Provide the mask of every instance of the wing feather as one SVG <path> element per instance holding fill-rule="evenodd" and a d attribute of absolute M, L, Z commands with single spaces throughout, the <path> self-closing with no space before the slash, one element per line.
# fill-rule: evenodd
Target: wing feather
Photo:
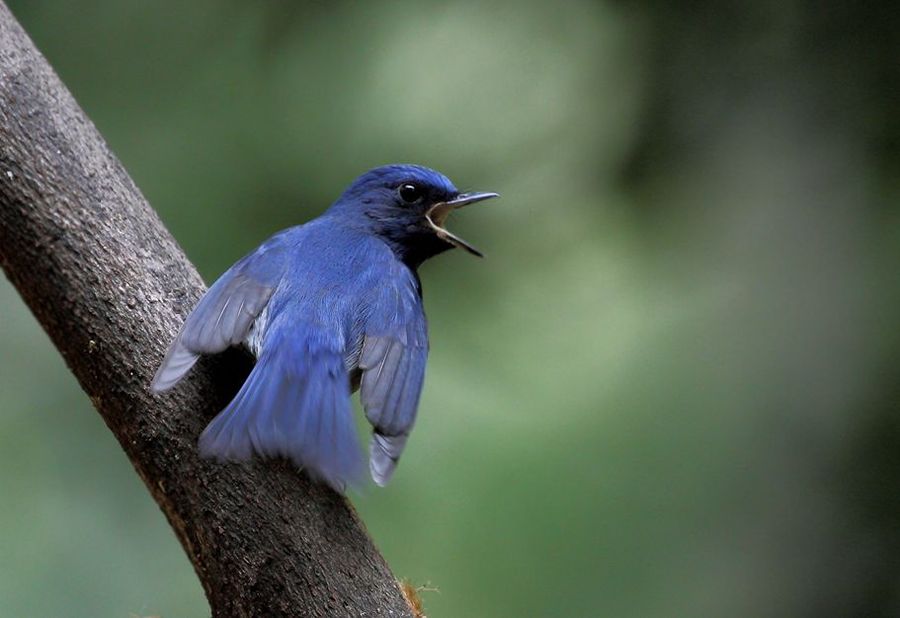
<path fill-rule="evenodd" d="M 416 286 L 411 285 L 402 290 L 395 289 L 386 295 L 397 306 L 382 308 L 390 318 L 381 323 L 373 322 L 364 338 L 359 364 L 361 372 L 360 395 L 367 418 L 374 428 L 370 449 L 370 470 L 373 480 L 383 486 L 390 480 L 414 424 L 423 383 L 428 350 L 426 321 Z"/>
<path fill-rule="evenodd" d="M 158 392 L 171 388 L 188 372 L 202 354 L 211 354 L 223 351 L 229 346 L 238 345 L 248 337 L 255 321 L 266 306 L 280 281 L 285 261 L 286 246 L 283 233 L 275 236 L 238 262 L 222 275 L 210 288 L 186 319 L 179 333 L 171 345 L 152 382 L 151 389 Z"/>

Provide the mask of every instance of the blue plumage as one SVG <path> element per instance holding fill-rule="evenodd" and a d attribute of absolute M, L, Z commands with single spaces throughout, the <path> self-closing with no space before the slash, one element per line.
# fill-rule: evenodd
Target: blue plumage
<path fill-rule="evenodd" d="M 461 194 L 446 177 L 432 170 L 410 164 L 380 167 L 359 177 L 322 216 L 306 224 L 280 232 L 232 266 L 211 287 L 186 320 L 153 380 L 152 388 L 158 392 L 174 386 L 203 354 L 214 354 L 234 345 L 246 345 L 258 361 L 236 397 L 209 425 L 200 437 L 200 454 L 224 460 L 244 460 L 252 456 L 284 456 L 338 490 L 361 481 L 363 464 L 351 412 L 350 393 L 358 387 L 366 416 L 373 427 L 369 467 L 373 480 L 382 486 L 390 479 L 414 423 L 425 372 L 428 338 L 417 268 L 423 261 L 456 245 L 478 255 L 478 251 L 445 229 L 444 221 L 451 210 L 492 197 L 493 193 Z"/>

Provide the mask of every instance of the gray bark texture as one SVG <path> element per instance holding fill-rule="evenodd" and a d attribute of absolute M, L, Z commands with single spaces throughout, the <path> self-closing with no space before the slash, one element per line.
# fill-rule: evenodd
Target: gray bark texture
<path fill-rule="evenodd" d="M 163 511 L 192 562 L 209 600 L 213 616 L 412 616 L 412 612 L 392 574 L 345 498 L 312 482 L 283 461 L 222 465 L 199 459 L 195 441 L 206 423 L 227 403 L 251 364 L 239 351 L 201 362 L 182 385 L 159 397 L 148 392 L 151 376 L 186 314 L 204 291 L 202 280 L 90 122 L 4 4 L 0 3 L 0 265 L 53 341 Z"/>

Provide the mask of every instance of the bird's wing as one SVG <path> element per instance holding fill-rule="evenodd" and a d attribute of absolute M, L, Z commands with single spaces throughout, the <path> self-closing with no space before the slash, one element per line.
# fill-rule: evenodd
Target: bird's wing
<path fill-rule="evenodd" d="M 364 338 L 359 364 L 362 373 L 360 397 L 367 417 L 373 427 L 373 435 L 370 447 L 370 469 L 373 480 L 383 486 L 390 480 L 414 423 L 423 383 L 428 350 L 427 326 L 419 295 L 416 287 L 404 285 L 402 289 L 386 288 L 379 306 L 378 315 L 372 317 Z"/>
<path fill-rule="evenodd" d="M 266 306 L 282 276 L 287 245 L 282 234 L 274 237 L 236 263 L 213 284 L 187 318 L 157 372 L 151 385 L 152 390 L 159 392 L 172 387 L 189 371 L 201 354 L 210 354 L 220 352 L 245 340 L 254 322 Z"/>

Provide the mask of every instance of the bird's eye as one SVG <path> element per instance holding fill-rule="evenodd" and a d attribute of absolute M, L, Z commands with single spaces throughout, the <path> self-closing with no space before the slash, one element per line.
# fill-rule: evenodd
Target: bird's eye
<path fill-rule="evenodd" d="M 407 203 L 414 203 L 422 197 L 422 191 L 419 186 L 409 183 L 404 183 L 399 187 L 398 192 L 402 200 Z"/>

